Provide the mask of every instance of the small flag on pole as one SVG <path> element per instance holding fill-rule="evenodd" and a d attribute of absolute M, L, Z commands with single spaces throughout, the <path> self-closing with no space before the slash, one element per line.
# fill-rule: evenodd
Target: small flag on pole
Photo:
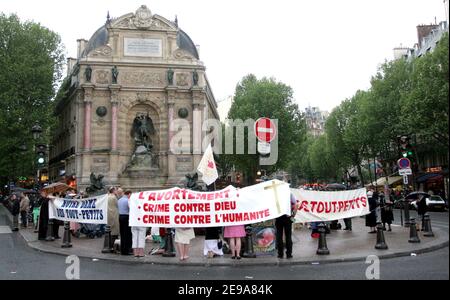
<path fill-rule="evenodd" d="M 209 144 L 198 166 L 197 171 L 199 171 L 202 175 L 202 180 L 208 185 L 212 184 L 218 177 L 218 173 L 212 150 L 211 144 Z"/>

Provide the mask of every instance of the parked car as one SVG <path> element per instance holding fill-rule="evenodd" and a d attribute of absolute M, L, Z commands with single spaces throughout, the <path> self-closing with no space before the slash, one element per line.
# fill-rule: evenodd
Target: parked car
<path fill-rule="evenodd" d="M 447 204 L 445 200 L 443 199 L 438 195 L 432 195 L 428 198 L 426 198 L 426 203 L 429 210 L 438 210 L 445 211 Z M 413 203 L 412 201 L 412 205 L 417 211 L 417 204 L 415 200 Z"/>
<path fill-rule="evenodd" d="M 404 198 L 400 198 L 400 199 L 395 200 L 393 206 L 396 209 L 404 209 L 404 203 L 405 199 Z M 412 210 L 416 210 L 416 206 L 414 206 L 415 202 L 414 200 L 408 200 L 409 204 L 409 209 Z"/>

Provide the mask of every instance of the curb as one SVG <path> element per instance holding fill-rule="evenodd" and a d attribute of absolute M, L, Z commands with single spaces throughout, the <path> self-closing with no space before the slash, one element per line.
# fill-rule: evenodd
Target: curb
<path fill-rule="evenodd" d="M 201 262 L 189 262 L 169 261 L 153 261 L 137 260 L 131 259 L 129 260 L 118 257 L 104 257 L 80 254 L 82 255 L 76 255 L 82 258 L 93 259 L 131 264 L 150 264 L 186 267 L 191 266 L 209 267 L 218 266 L 236 267 L 259 266 L 281 266 L 306 265 L 315 263 L 322 264 L 344 263 L 348 262 L 365 261 L 367 257 L 363 256 L 350 257 L 326 259 L 325 257 L 318 259 L 296 260 L 290 260 L 284 259 L 281 261 L 247 261 L 247 259 L 243 261 L 230 263 L 209 261 Z M 402 251 L 394 253 L 384 254 L 373 253 L 381 259 L 387 259 L 401 257 L 406 257 L 411 255 L 411 253 L 422 254 L 438 250 L 449 246 L 449 242 L 447 239 L 446 241 L 433 245 L 414 250 Z M 38 245 L 38 241 L 28 241 L 19 229 L 20 236 L 24 239 L 28 246 L 34 250 L 45 253 L 54 254 L 62 256 L 66 256 L 69 254 L 55 250 L 42 247 Z M 8 210 L 5 207 L 6 215 L 9 221 L 11 220 L 11 216 Z M 375 252 L 383 251 L 374 249 Z"/>
<path fill-rule="evenodd" d="M 81 255 L 76 255 L 82 258 L 93 259 L 132 264 L 136 264 L 165 265 L 185 267 L 192 266 L 210 267 L 217 266 L 239 267 L 256 266 L 281 266 L 304 265 L 308 265 L 313 263 L 324 264 L 343 263 L 348 262 L 365 261 L 367 257 L 363 256 L 345 258 L 341 258 L 308 260 L 286 260 L 274 262 L 242 262 L 236 263 L 208 262 L 192 262 L 184 263 L 168 261 L 167 262 L 161 261 L 156 262 L 154 261 L 132 260 L 126 260 L 118 258 Z M 438 250 L 449 246 L 449 240 L 442 243 L 419 249 L 379 255 L 377 254 L 378 258 L 383 259 L 388 259 L 402 257 L 409 257 L 411 253 L 422 254 Z M 69 254 L 58 251 L 46 249 L 34 244 L 34 242 L 27 242 L 28 246 L 33 249 L 40 252 L 59 255 L 62 256 L 66 256 Z"/>

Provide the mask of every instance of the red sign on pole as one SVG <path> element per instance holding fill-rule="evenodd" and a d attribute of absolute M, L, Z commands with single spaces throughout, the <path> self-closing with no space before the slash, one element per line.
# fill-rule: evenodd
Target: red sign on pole
<path fill-rule="evenodd" d="M 398 163 L 398 167 L 401 169 L 409 169 L 411 167 L 411 163 L 409 159 L 405 158 L 400 158 L 397 163 Z"/>
<path fill-rule="evenodd" d="M 264 118 L 259 118 L 255 123 L 254 132 L 259 141 L 269 143 L 275 138 L 276 134 L 276 130 L 275 123 L 271 120 L 268 118 L 262 117 Z"/>

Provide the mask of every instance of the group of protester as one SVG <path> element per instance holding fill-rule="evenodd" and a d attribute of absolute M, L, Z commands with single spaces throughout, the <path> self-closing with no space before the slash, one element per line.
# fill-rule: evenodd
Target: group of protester
<path fill-rule="evenodd" d="M 131 191 L 124 191 L 120 188 L 111 187 L 108 192 L 108 218 L 107 222 L 111 229 L 111 234 L 114 242 L 120 234 L 120 253 L 123 255 L 133 255 L 136 257 L 141 257 L 146 256 L 144 252 L 147 233 L 147 228 L 143 227 L 129 226 L 129 212 L 130 208 L 129 204 Z M 296 198 L 291 194 L 291 199 L 292 215 L 284 215 L 276 219 L 275 224 L 277 231 L 277 241 L 278 257 L 283 259 L 284 251 L 283 233 L 285 237 L 286 247 L 286 258 L 292 258 L 292 229 L 293 217 L 296 213 Z M 226 226 L 223 230 L 223 238 L 228 239 L 231 252 L 231 258 L 241 260 L 241 238 L 246 236 L 245 225 L 237 225 L 235 226 Z M 221 235 L 222 229 L 219 227 L 209 227 L 205 231 L 204 255 L 211 258 L 217 256 L 223 256 L 223 251 L 221 245 Z M 186 228 L 176 228 L 174 241 L 180 261 L 189 259 L 189 250 L 191 240 L 195 238 L 195 233 L 193 228 L 190 227 Z M 172 230 L 165 229 L 162 234 L 172 234 Z"/>
<path fill-rule="evenodd" d="M 130 199 L 132 192 L 118 187 L 110 187 L 108 191 L 108 215 L 107 222 L 111 230 L 112 241 L 120 240 L 120 254 L 141 257 L 145 257 L 145 245 L 149 228 L 129 226 Z M 232 259 L 241 259 L 242 238 L 246 236 L 245 226 L 241 225 L 222 227 L 211 227 L 205 229 L 204 256 L 211 258 L 217 256 L 223 256 L 222 238 L 227 239 Z M 370 227 L 370 233 L 376 233 L 375 228 L 380 214 L 384 230 L 392 231 L 391 225 L 394 219 L 393 212 L 393 201 L 387 201 L 383 193 L 370 188 L 367 193 L 370 213 L 366 217 L 366 226 Z M 291 215 L 285 215 L 278 217 L 275 221 L 278 258 L 283 258 L 285 254 L 287 258 L 292 258 L 292 230 L 293 218 L 296 213 L 297 201 L 291 193 Z M 153 238 L 174 233 L 176 249 L 180 261 L 189 259 L 190 241 L 195 238 L 194 228 L 185 228 L 167 229 L 154 227 L 151 231 Z M 45 191 L 41 191 L 41 199 L 38 236 L 39 240 L 46 240 L 49 221 L 49 202 L 53 197 L 86 198 L 86 194 L 76 194 L 75 190 L 69 190 L 65 193 L 48 195 Z M 27 217 L 30 206 L 30 199 L 22 193 L 19 197 L 12 195 L 12 212 L 13 216 L 21 215 L 22 227 L 27 227 Z M 63 221 L 53 220 L 52 230 L 54 238 L 58 239 L 59 226 L 63 224 Z M 418 203 L 418 213 L 423 216 L 426 210 L 425 200 Z M 317 223 L 311 223 L 312 236 L 317 237 Z M 346 230 L 351 230 L 351 220 L 345 220 Z M 158 240 L 161 244 L 161 248 L 165 247 L 165 239 Z M 71 223 L 71 231 L 75 230 L 76 224 Z M 153 254 L 162 252 L 152 251 Z"/>

